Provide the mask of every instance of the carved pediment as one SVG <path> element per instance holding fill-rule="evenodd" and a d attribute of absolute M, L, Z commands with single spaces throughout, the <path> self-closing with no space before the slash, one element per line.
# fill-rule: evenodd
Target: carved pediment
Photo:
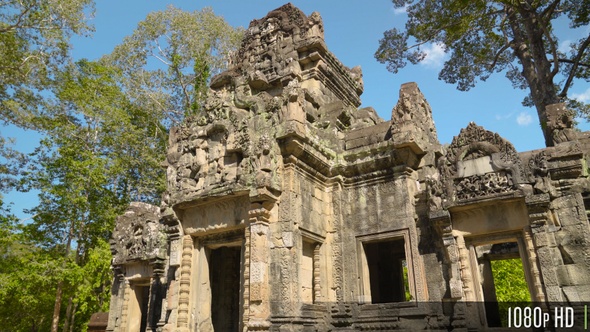
<path fill-rule="evenodd" d="M 129 207 L 125 213 L 117 218 L 116 226 L 110 242 L 113 256 L 113 265 L 121 265 L 140 261 L 151 262 L 164 260 L 166 255 L 166 247 L 167 239 L 165 234 L 163 228 L 159 221 L 159 208 L 150 204 L 134 202 Z"/>
<path fill-rule="evenodd" d="M 459 135 L 454 138 L 445 155 L 439 159 L 438 165 L 447 198 L 452 201 L 457 200 L 466 200 L 495 195 L 511 192 L 518 188 L 518 184 L 522 182 L 522 165 L 514 146 L 509 142 L 496 133 L 487 130 L 471 122 L 466 128 L 462 129 Z"/>

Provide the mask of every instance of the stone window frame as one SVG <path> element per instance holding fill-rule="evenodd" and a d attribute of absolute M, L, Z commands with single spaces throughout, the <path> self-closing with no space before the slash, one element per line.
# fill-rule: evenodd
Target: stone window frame
<path fill-rule="evenodd" d="M 300 228 L 300 248 L 299 252 L 300 256 L 300 259 L 302 259 L 303 253 L 303 243 L 306 242 L 311 243 L 315 243 L 313 262 L 313 301 L 310 303 L 302 303 L 307 305 L 320 303 L 323 299 L 322 289 L 322 285 L 325 281 L 325 278 L 322 278 L 324 274 L 321 267 L 322 256 L 321 251 L 326 239 L 318 235 L 309 231 Z M 300 269 L 301 263 L 299 267 Z M 299 282 L 301 283 L 301 279 Z"/>
<path fill-rule="evenodd" d="M 407 278 L 408 276 L 409 289 L 412 299 L 408 301 L 396 302 L 390 302 L 386 305 L 403 306 L 416 306 L 418 302 L 427 300 L 420 295 L 426 293 L 417 289 L 417 286 L 425 283 L 418 282 L 425 277 L 419 272 L 423 270 L 418 267 L 419 262 L 418 257 L 414 257 L 413 253 L 417 251 L 416 244 L 411 239 L 409 228 L 400 230 L 390 231 L 380 233 L 356 236 L 359 289 L 358 304 L 381 305 L 385 303 L 376 304 L 372 304 L 370 279 L 367 259 L 363 244 L 378 242 L 403 239 L 404 243 L 404 249 L 408 271 Z"/>

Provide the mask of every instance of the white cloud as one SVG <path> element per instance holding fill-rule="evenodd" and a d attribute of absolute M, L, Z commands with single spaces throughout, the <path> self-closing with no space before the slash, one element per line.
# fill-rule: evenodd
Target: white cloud
<path fill-rule="evenodd" d="M 516 121 L 518 125 L 522 126 L 526 126 L 532 123 L 533 119 L 531 115 L 526 112 L 523 111 L 517 116 Z"/>
<path fill-rule="evenodd" d="M 571 41 L 571 40 L 567 39 L 569 40 L 565 40 L 560 43 L 559 42 L 558 51 L 559 51 L 566 54 L 571 50 L 571 45 L 570 47 Z"/>
<path fill-rule="evenodd" d="M 581 94 L 573 93 L 571 94 L 571 98 L 576 100 L 580 102 L 586 103 L 590 102 L 590 88 L 588 88 L 585 92 L 579 93 Z"/>
<path fill-rule="evenodd" d="M 408 5 L 407 4 L 402 7 L 394 7 L 393 10 L 394 14 L 397 15 L 405 14 L 407 13 L 407 9 Z"/>
<path fill-rule="evenodd" d="M 513 112 L 512 112 L 508 114 L 496 114 L 495 116 L 496 120 L 500 121 L 508 119 L 515 113 Z"/>
<path fill-rule="evenodd" d="M 441 43 L 434 43 L 426 46 L 422 51 L 426 54 L 425 58 L 420 63 L 429 68 L 437 68 L 441 67 L 444 61 L 446 56 L 445 51 L 445 45 Z"/>

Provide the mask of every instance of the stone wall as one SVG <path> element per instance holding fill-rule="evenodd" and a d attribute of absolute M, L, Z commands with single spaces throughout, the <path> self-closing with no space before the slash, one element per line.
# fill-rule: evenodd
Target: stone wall
<path fill-rule="evenodd" d="M 559 301 L 575 305 L 581 301 L 590 301 L 589 231 L 587 212 L 590 206 L 587 160 L 590 135 L 572 132 L 564 106 L 552 105 L 551 117 L 556 146 L 541 150 L 518 153 L 503 137 L 471 123 L 445 148 L 438 141 L 430 107 L 415 82 L 403 84 L 390 121 L 381 120 L 372 108 L 358 109 L 363 88 L 361 68 L 345 68 L 327 48 L 323 39 L 323 23 L 318 13 L 307 16 L 289 3 L 252 22 L 230 68 L 212 79 L 204 111 L 171 131 L 167 157 L 168 188 L 160 209 L 138 203 L 119 219 L 112 240 L 116 275 L 107 331 L 337 331 L 413 329 L 443 330 L 494 327 L 498 322 L 498 310 L 483 304 L 495 298 L 489 259 L 520 258 L 531 299 L 548 311 Z M 503 256 L 493 250 L 506 247 L 513 251 Z"/>

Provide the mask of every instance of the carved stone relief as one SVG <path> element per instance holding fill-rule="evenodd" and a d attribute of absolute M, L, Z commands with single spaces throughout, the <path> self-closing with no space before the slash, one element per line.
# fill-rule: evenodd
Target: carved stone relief
<path fill-rule="evenodd" d="M 166 257 L 166 253 L 167 239 L 162 226 L 159 222 L 159 208 L 145 203 L 132 203 L 124 215 L 119 217 L 111 240 L 111 251 L 113 255 L 112 265 L 121 265 L 141 261 L 149 262 L 152 261 L 163 261 Z"/>
<path fill-rule="evenodd" d="M 446 195 L 452 201 L 456 199 L 465 200 L 512 192 L 518 188 L 518 184 L 523 181 L 523 170 L 520 159 L 512 144 L 502 138 L 498 135 L 472 123 L 465 128 L 461 130 L 460 134 L 454 138 L 452 143 L 447 149 L 446 155 L 438 159 L 438 166 L 444 186 Z"/>

